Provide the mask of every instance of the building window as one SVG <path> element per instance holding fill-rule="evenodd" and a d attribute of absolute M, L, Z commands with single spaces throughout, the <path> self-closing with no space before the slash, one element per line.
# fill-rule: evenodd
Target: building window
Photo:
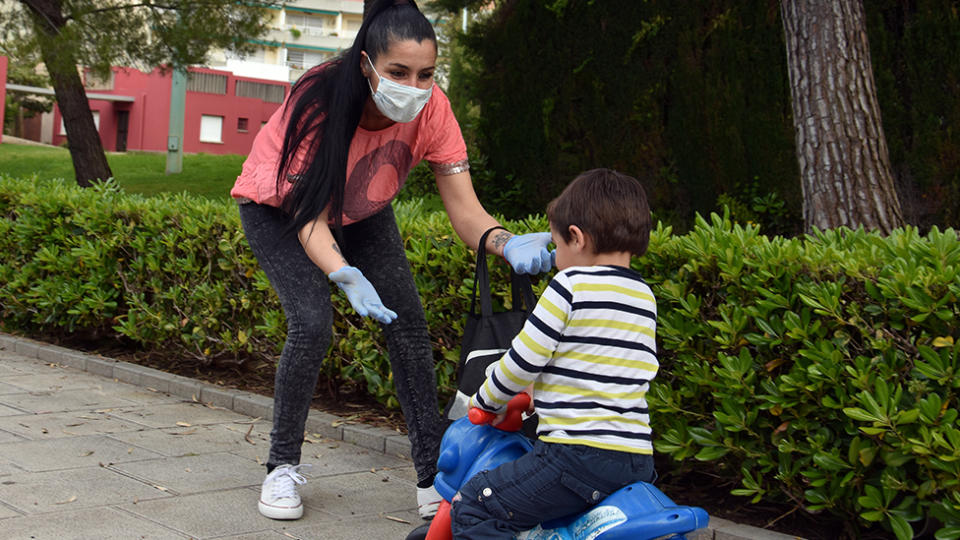
<path fill-rule="evenodd" d="M 281 85 L 263 83 L 241 80 L 237 80 L 235 87 L 235 95 L 239 97 L 247 97 L 260 99 L 267 102 L 276 103 L 282 103 L 285 95 L 285 86 Z"/>
<path fill-rule="evenodd" d="M 91 111 L 94 121 L 96 129 L 99 133 L 100 115 L 100 111 Z M 66 136 L 67 134 L 65 126 L 63 119 L 61 114 L 60 130 L 59 135 Z"/>
<path fill-rule="evenodd" d="M 190 71 L 188 74 L 186 89 L 188 91 L 225 95 L 227 91 L 227 76 L 209 73 L 195 72 Z"/>
<path fill-rule="evenodd" d="M 214 143 L 222 143 L 222 132 L 223 116 L 202 115 L 201 120 L 200 135 L 199 139 L 201 142 Z"/>
<path fill-rule="evenodd" d="M 238 118 L 237 123 L 237 130 L 241 132 L 247 132 L 248 130 L 248 118 Z"/>

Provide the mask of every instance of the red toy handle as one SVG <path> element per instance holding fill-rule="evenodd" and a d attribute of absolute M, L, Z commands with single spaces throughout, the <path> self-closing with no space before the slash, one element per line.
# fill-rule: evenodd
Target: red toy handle
<path fill-rule="evenodd" d="M 529 407 L 531 398 L 526 392 L 521 392 L 513 397 L 508 404 L 505 418 L 501 423 L 493 427 L 505 431 L 519 431 L 522 426 L 522 413 L 526 411 Z M 494 413 L 474 407 L 468 411 L 468 417 L 472 424 L 489 424 L 498 416 Z"/>

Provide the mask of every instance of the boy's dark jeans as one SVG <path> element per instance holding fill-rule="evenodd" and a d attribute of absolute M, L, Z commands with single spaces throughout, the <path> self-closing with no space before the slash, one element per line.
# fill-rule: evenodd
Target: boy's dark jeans
<path fill-rule="evenodd" d="M 578 445 L 537 442 L 533 450 L 515 461 L 503 465 L 491 471 L 483 471 L 467 482 L 461 489 L 452 506 L 452 526 L 454 538 L 476 540 L 509 539 L 517 532 L 531 529 L 542 522 L 583 512 L 624 486 L 640 481 L 652 482 L 656 477 L 652 455 L 633 454 Z"/>

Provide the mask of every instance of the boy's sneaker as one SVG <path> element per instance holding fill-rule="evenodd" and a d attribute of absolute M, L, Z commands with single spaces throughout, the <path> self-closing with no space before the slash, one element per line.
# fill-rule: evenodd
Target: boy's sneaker
<path fill-rule="evenodd" d="M 262 485 L 260 498 L 258 506 L 260 513 L 266 517 L 279 520 L 288 520 L 299 519 L 303 514 L 303 508 L 300 496 L 297 491 L 297 486 L 306 484 L 306 478 L 297 472 L 300 468 L 308 465 L 292 465 L 284 464 L 277 467 L 267 475 Z"/>
<path fill-rule="evenodd" d="M 418 512 L 421 518 L 425 520 L 431 520 L 437 513 L 442 498 L 432 484 L 426 488 L 417 488 L 417 492 Z"/>

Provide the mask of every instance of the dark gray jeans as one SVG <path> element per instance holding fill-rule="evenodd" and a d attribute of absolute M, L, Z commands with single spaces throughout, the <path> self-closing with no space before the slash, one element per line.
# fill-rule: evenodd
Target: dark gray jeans
<path fill-rule="evenodd" d="M 299 463 L 306 421 L 322 362 L 332 341 L 332 314 L 330 285 L 326 276 L 307 256 L 295 234 L 283 234 L 289 219 L 278 208 L 253 203 L 239 205 L 241 220 L 248 242 L 280 300 L 287 320 L 287 336 L 275 375 L 274 418 L 268 467 Z M 436 464 L 443 426 L 438 406 L 433 358 L 424 313 L 392 210 L 390 206 L 378 214 L 343 228 L 342 252 L 349 264 L 358 268 L 376 289 L 384 305 L 398 314 L 396 321 L 381 327 L 385 336 L 398 399 L 406 422 L 412 447 L 412 457 L 420 484 L 431 481 L 436 472 Z"/>

